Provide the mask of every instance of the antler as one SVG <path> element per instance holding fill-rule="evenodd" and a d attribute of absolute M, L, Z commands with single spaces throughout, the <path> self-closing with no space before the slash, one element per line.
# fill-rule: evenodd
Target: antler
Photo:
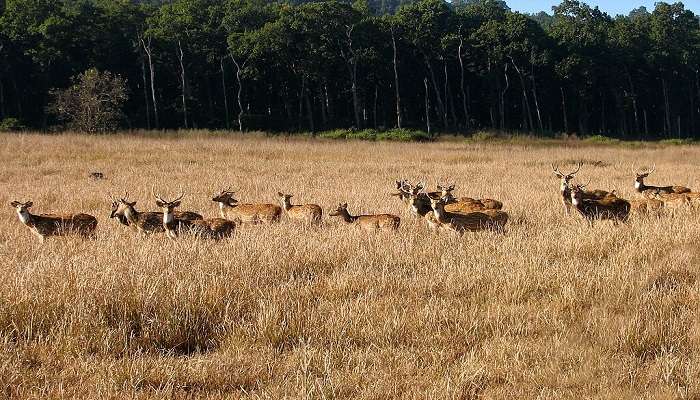
<path fill-rule="evenodd" d="M 568 174 L 568 175 L 573 176 L 577 174 L 581 169 L 583 165 L 583 162 L 579 162 L 576 170 Z"/>
<path fill-rule="evenodd" d="M 181 190 L 181 192 L 180 196 L 176 199 L 172 201 L 173 203 L 176 202 L 180 201 L 184 198 L 185 194 L 185 192 Z"/>

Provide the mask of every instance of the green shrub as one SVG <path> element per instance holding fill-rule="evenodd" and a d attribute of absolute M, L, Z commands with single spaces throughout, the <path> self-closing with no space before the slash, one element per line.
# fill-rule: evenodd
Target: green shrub
<path fill-rule="evenodd" d="M 611 138 L 606 136 L 600 135 L 592 135 L 594 136 L 585 137 L 584 142 L 593 143 L 610 144 L 615 143 L 619 143 L 620 141 L 619 139 Z"/>
<path fill-rule="evenodd" d="M 346 139 L 348 132 L 347 130 L 343 129 L 335 129 L 337 130 L 325 131 L 318 134 L 318 137 L 322 138 L 333 139 Z"/>
<path fill-rule="evenodd" d="M 18 119 L 9 117 L 4 119 L 0 121 L 0 132 L 6 132 L 19 131 L 24 129 L 24 127 Z"/>
<path fill-rule="evenodd" d="M 346 138 L 348 139 L 365 140 L 372 141 L 377 139 L 377 131 L 373 129 L 363 129 L 365 130 L 353 131 L 348 131 Z"/>
<path fill-rule="evenodd" d="M 420 142 L 432 140 L 432 137 L 426 132 L 418 130 L 412 130 L 403 128 L 399 129 L 393 129 L 377 134 L 377 140 L 386 141 Z"/>
<path fill-rule="evenodd" d="M 472 141 L 489 141 L 499 139 L 500 137 L 496 132 L 482 131 L 478 131 L 480 132 L 476 132 L 470 136 L 469 140 Z"/>
<path fill-rule="evenodd" d="M 665 145 L 690 145 L 694 143 L 695 142 L 691 139 L 679 139 L 675 138 L 677 139 L 668 139 L 662 140 L 658 143 Z"/>

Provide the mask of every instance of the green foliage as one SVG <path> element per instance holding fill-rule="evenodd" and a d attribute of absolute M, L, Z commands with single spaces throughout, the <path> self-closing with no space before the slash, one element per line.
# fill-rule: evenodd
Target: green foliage
<path fill-rule="evenodd" d="M 583 139 L 584 142 L 588 143 L 603 144 L 607 144 L 620 143 L 620 140 L 606 136 L 600 135 L 593 135 Z"/>
<path fill-rule="evenodd" d="M 695 144 L 695 141 L 691 139 L 679 139 L 675 138 L 677 139 L 665 139 L 658 142 L 663 145 L 678 146 L 690 145 Z"/>
<path fill-rule="evenodd" d="M 337 129 L 330 131 L 326 131 L 319 134 L 319 137 L 330 139 L 349 139 L 353 140 L 380 141 L 424 142 L 434 139 L 424 131 L 405 129 L 393 129 L 385 131 L 380 131 L 372 129 L 354 130 Z"/>
<path fill-rule="evenodd" d="M 26 129 L 17 118 L 8 117 L 0 120 L 0 132 L 9 132 L 20 131 Z"/>

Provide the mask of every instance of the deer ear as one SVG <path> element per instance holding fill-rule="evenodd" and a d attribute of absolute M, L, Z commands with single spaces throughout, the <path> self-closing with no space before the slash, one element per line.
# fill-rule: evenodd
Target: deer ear
<path fill-rule="evenodd" d="M 135 201 L 133 202 L 126 202 L 127 205 L 132 206 L 132 207 L 136 205 L 137 202 Z"/>
<path fill-rule="evenodd" d="M 162 206 L 163 208 L 165 204 L 159 200 L 156 200 L 156 204 L 157 206 L 162 208 Z"/>
<path fill-rule="evenodd" d="M 27 201 L 29 202 L 25 203 L 25 208 L 29 208 L 33 206 L 33 202 L 31 201 Z"/>
<path fill-rule="evenodd" d="M 179 207 L 181 205 L 181 201 L 177 201 L 175 202 L 170 204 L 174 207 Z"/>
<path fill-rule="evenodd" d="M 11 204 L 12 207 L 16 207 L 20 205 L 20 203 L 16 201 L 12 201 Z"/>

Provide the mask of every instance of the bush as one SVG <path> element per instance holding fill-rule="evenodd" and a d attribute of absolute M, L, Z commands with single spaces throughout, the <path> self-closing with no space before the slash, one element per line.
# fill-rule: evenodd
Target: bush
<path fill-rule="evenodd" d="M 691 139 L 664 139 L 666 140 L 662 140 L 658 143 L 665 145 L 691 145 L 695 142 Z"/>
<path fill-rule="evenodd" d="M 611 138 L 606 136 L 600 135 L 592 135 L 594 136 L 585 137 L 584 142 L 606 144 L 619 143 L 620 141 L 619 139 Z"/>
<path fill-rule="evenodd" d="M 9 117 L 11 118 L 6 118 L 0 121 L 0 132 L 8 132 L 19 131 L 24 129 L 24 127 L 18 119 Z"/>
<path fill-rule="evenodd" d="M 116 130 L 123 115 L 122 108 L 127 99 L 126 81 L 118 75 L 113 74 L 107 71 L 101 72 L 96 69 L 90 69 L 72 79 L 73 85 L 66 89 L 51 90 L 52 101 L 49 106 L 49 111 L 53 113 L 62 121 L 66 121 L 69 127 L 76 130 L 90 133 L 107 132 Z"/>
<path fill-rule="evenodd" d="M 397 128 L 382 132 L 377 135 L 377 140 L 392 141 L 414 142 L 415 141 L 422 142 L 427 141 L 431 141 L 432 137 L 428 133 L 423 131 L 406 129 L 405 128 L 399 129 Z"/>

